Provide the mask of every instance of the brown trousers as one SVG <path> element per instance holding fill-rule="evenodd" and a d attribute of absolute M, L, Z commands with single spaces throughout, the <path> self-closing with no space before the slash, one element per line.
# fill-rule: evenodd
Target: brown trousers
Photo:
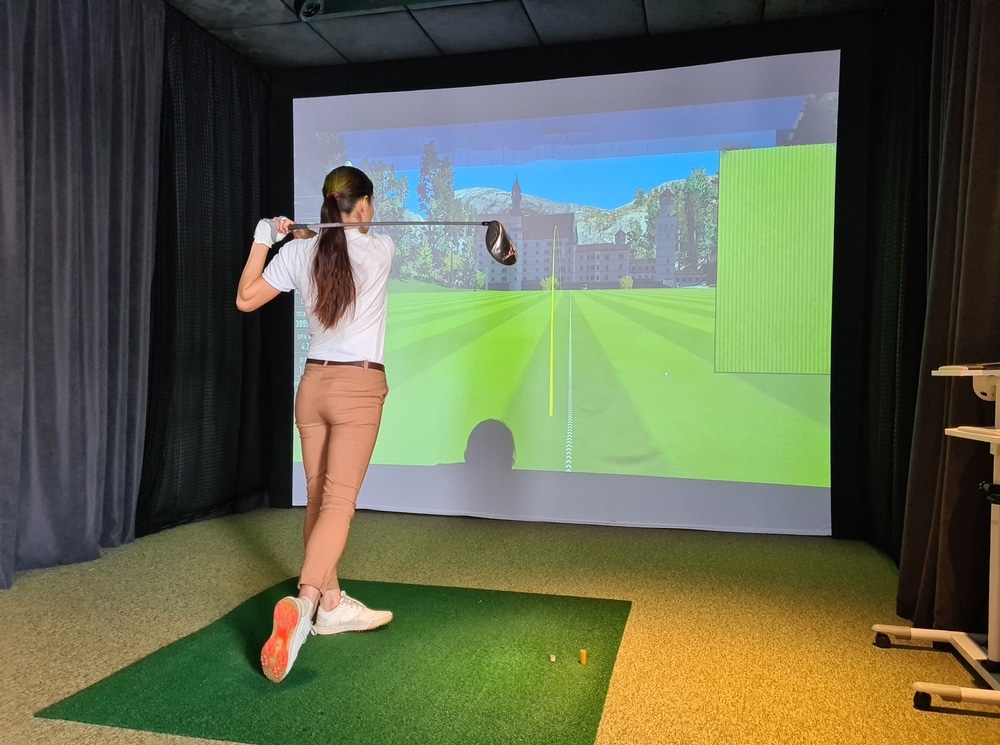
<path fill-rule="evenodd" d="M 369 465 L 378 434 L 384 400 L 388 392 L 385 372 L 374 369 L 349 366 L 323 366 L 307 364 L 299 385 L 295 405 L 296 422 L 300 437 L 307 492 L 307 503 L 304 528 L 305 556 L 298 584 L 316 587 L 322 593 L 339 589 L 337 566 L 345 546 L 359 491 Z"/>

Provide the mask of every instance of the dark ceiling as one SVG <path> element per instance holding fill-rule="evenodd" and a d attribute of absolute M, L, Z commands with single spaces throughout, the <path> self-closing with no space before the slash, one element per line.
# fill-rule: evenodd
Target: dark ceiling
<path fill-rule="evenodd" d="M 300 20 L 295 0 L 165 0 L 264 71 L 426 58 L 542 47 L 578 42 L 643 37 L 676 32 L 754 25 L 880 9 L 885 0 L 421 0 L 405 3 L 394 0 L 303 0 L 317 11 L 309 20 Z"/>

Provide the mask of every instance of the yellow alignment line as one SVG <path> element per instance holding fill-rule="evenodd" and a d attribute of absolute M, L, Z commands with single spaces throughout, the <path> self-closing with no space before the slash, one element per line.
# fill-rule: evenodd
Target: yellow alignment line
<path fill-rule="evenodd" d="M 549 361 L 550 365 L 549 374 L 549 398 L 548 415 L 552 418 L 554 410 L 554 349 L 555 327 L 554 321 L 555 307 L 555 255 L 558 238 L 558 227 L 554 226 L 551 256 L 550 289 L 550 350 Z"/>

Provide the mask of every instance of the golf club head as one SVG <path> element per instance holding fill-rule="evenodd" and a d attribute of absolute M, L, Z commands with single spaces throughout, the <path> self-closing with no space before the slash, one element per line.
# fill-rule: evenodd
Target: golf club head
<path fill-rule="evenodd" d="M 486 235 L 486 247 L 491 256 L 498 262 L 507 266 L 515 264 L 517 259 L 516 248 L 510 239 L 502 224 L 497 221 L 488 221 Z"/>

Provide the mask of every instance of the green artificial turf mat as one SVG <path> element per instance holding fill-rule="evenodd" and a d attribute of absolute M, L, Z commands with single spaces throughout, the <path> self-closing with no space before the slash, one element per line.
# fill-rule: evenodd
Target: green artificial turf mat
<path fill-rule="evenodd" d="M 251 598 L 212 624 L 157 651 L 101 681 L 37 713 L 39 717 L 259 745 L 400 744 L 468 745 L 476 743 L 571 745 L 594 743 L 612 670 L 630 609 L 628 601 L 442 587 L 343 580 L 342 589 L 373 607 L 393 610 L 394 622 L 374 632 L 309 637 L 288 677 L 277 686 L 263 677 L 258 654 L 271 629 L 272 606 L 282 597 L 296 592 L 293 578 Z M 587 649 L 587 665 L 579 663 L 580 649 Z"/>

